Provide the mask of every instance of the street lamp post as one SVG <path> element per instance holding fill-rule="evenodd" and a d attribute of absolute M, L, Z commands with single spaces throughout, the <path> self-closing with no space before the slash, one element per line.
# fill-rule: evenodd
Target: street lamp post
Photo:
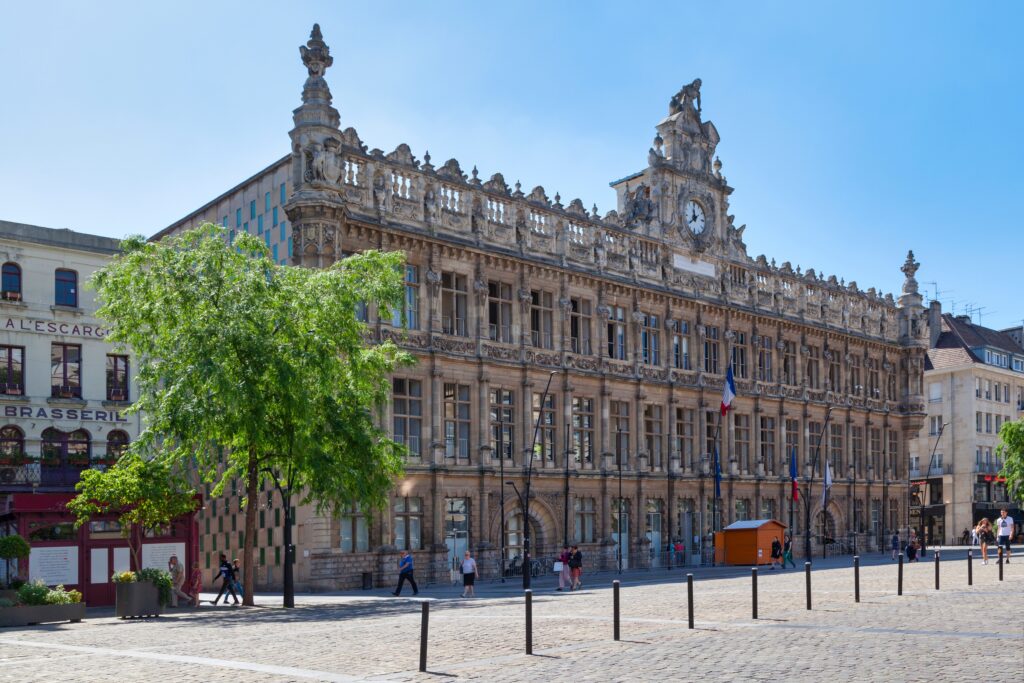
<path fill-rule="evenodd" d="M 941 440 L 945 428 L 950 423 L 942 423 L 938 432 L 936 438 L 923 479 L 927 488 L 928 496 L 930 498 L 931 473 L 937 448 Z M 921 527 L 921 533 L 920 540 L 923 548 L 925 546 L 924 519 L 923 509 L 927 504 L 924 498 L 924 491 L 919 492 L 922 497 L 919 501 L 918 507 L 922 510 L 919 516 Z M 909 526 L 911 491 L 910 473 L 908 468 L 907 508 L 908 512 L 908 540 L 909 538 Z"/>
<path fill-rule="evenodd" d="M 826 432 L 832 410 L 832 406 L 829 406 L 819 435 L 811 465 L 811 471 L 806 481 L 803 493 L 804 497 L 805 519 L 805 561 L 812 562 L 811 551 L 810 528 L 811 522 L 810 523 L 811 502 L 810 497 L 813 477 L 820 455 L 821 444 L 823 437 Z"/>
<path fill-rule="evenodd" d="M 506 536 L 504 470 L 504 463 L 505 459 L 503 438 L 504 424 L 503 420 L 504 410 L 500 398 L 498 404 L 498 432 L 496 442 L 499 459 L 500 479 L 503 483 L 500 492 L 500 526 L 501 566 L 500 570 L 501 582 L 505 583 L 506 559 Z"/>
<path fill-rule="evenodd" d="M 533 438 L 528 456 L 525 489 L 520 498 L 524 521 L 524 558 L 523 585 L 524 589 L 529 589 L 531 585 L 531 566 L 530 545 L 531 535 L 530 530 L 529 505 L 532 476 L 532 465 L 538 437 L 540 433 L 547 397 L 553 377 L 561 371 L 555 370 L 550 372 L 545 388 L 542 394 L 536 422 L 535 422 Z"/>
<path fill-rule="evenodd" d="M 622 574 L 622 546 L 623 542 L 622 533 L 622 506 L 623 502 L 622 495 L 622 430 L 621 425 L 617 425 L 617 441 L 616 446 L 618 466 L 618 492 L 617 545 L 617 570 L 618 574 Z"/>
<path fill-rule="evenodd" d="M 564 438 L 565 444 L 564 461 L 564 500 L 563 511 L 564 515 L 563 522 L 563 547 L 567 547 L 569 543 L 568 538 L 569 510 L 569 495 L 570 491 L 569 478 L 569 462 L 571 453 L 570 448 L 570 424 L 568 421 L 565 426 L 565 434 Z"/>

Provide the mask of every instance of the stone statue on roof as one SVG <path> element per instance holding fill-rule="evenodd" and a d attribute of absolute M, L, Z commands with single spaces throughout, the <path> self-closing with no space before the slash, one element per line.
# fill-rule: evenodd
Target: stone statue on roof
<path fill-rule="evenodd" d="M 680 91 L 670 99 L 669 112 L 670 116 L 684 111 L 689 112 L 696 112 L 699 118 L 701 111 L 701 101 L 700 97 L 701 79 L 698 78 L 689 84 L 682 87 Z"/>

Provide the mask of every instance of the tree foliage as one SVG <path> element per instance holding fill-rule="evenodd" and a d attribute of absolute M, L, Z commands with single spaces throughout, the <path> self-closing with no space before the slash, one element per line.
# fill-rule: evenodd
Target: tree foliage
<path fill-rule="evenodd" d="M 1004 423 L 999 432 L 999 442 L 996 451 L 1003 461 L 1002 475 L 1007 479 L 1007 489 L 1010 499 L 1024 503 L 1024 418 L 1016 421 Z"/>
<path fill-rule="evenodd" d="M 256 516 L 253 503 L 267 476 L 322 512 L 358 503 L 369 509 L 383 505 L 394 478 L 401 473 L 402 446 L 389 440 L 373 418 L 389 397 L 391 371 L 412 359 L 391 342 L 369 345 L 355 311 L 362 304 L 376 304 L 385 316 L 402 302 L 402 254 L 370 251 L 347 258 L 324 270 L 283 267 L 272 262 L 262 241 L 244 233 L 231 245 L 224 229 L 208 224 L 155 244 L 136 237 L 123 242 L 123 253 L 92 278 L 101 304 L 98 314 L 110 324 L 108 340 L 130 348 L 138 359 L 139 395 L 131 410 L 143 411 L 147 424 L 135 447 L 162 461 L 189 464 L 218 496 L 229 479 L 237 477 L 246 484 L 245 565 L 251 568 Z M 251 604 L 253 571 L 244 571 L 246 602 Z"/>

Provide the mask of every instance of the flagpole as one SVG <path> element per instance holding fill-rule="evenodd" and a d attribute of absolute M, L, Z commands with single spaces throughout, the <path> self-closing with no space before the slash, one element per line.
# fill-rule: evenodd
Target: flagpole
<path fill-rule="evenodd" d="M 819 435 L 811 465 L 811 471 L 806 483 L 804 494 L 805 526 L 805 561 L 811 561 L 810 521 L 811 505 L 811 492 L 815 470 L 820 456 L 821 444 L 823 437 L 826 432 L 832 409 L 832 406 L 829 406 Z"/>

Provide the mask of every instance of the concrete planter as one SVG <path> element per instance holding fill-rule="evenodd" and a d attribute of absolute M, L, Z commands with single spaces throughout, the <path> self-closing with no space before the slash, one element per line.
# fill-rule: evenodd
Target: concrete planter
<path fill-rule="evenodd" d="M 121 583 L 115 583 L 115 616 L 122 618 L 157 616 L 161 614 L 161 608 L 158 589 L 154 584 L 148 581 Z"/>
<path fill-rule="evenodd" d="M 74 603 L 66 605 L 54 605 L 18 606 L 0 609 L 0 627 L 24 626 L 42 623 L 69 621 L 73 623 L 81 622 L 85 617 L 86 603 Z"/>

